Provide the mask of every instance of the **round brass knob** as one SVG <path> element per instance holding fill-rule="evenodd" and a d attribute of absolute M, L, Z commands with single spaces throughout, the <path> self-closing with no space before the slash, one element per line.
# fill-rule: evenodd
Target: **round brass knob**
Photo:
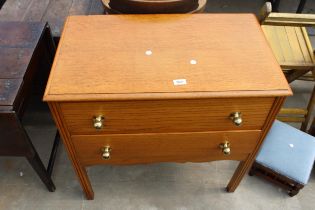
<path fill-rule="evenodd" d="M 232 114 L 231 112 L 230 118 L 234 124 L 234 125 L 239 126 L 241 126 L 243 121 L 242 119 L 242 115 L 241 112 L 233 112 Z"/>
<path fill-rule="evenodd" d="M 100 115 L 93 118 L 93 125 L 95 129 L 99 129 L 103 128 L 103 125 L 104 117 Z"/>
<path fill-rule="evenodd" d="M 111 154 L 111 150 L 110 146 L 106 146 L 101 149 L 102 153 L 102 158 L 106 160 L 110 159 L 111 156 L 110 152 Z"/>
<path fill-rule="evenodd" d="M 226 142 L 220 144 L 220 148 L 221 148 L 224 155 L 230 155 L 231 153 L 230 143 L 228 141 L 224 141 Z"/>

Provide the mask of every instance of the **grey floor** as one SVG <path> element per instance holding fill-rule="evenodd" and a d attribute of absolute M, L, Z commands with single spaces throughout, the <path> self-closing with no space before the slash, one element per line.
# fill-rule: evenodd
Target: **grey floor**
<path fill-rule="evenodd" d="M 277 209 L 307 210 L 315 209 L 315 173 L 312 173 L 309 183 L 298 195 L 292 198 L 276 186 L 259 178 L 246 175 L 240 185 L 234 193 L 227 193 L 223 190 L 232 175 L 237 165 L 237 161 L 219 161 L 207 163 L 189 163 L 181 164 L 169 163 L 145 165 L 123 166 L 96 166 L 87 169 L 95 192 L 95 200 L 89 202 L 85 199 L 68 158 L 62 144 L 57 156 L 53 177 L 57 190 L 53 193 L 49 193 L 24 158 L 0 157 L 0 210 L 8 210 L 12 209 L 27 210 L 41 209 L 45 210 L 110 209 L 221 209 L 247 209 L 251 210 L 258 209 Z M 46 106 L 37 102 L 35 97 L 31 102 L 31 107 L 27 110 L 24 120 L 24 124 L 45 165 L 48 161 L 48 152 L 51 147 L 56 129 Z M 242 0 L 210 0 L 206 11 L 213 12 L 253 12 L 257 13 L 264 1 Z M 291 84 L 295 95 L 287 100 L 286 106 L 305 106 L 313 86 L 311 82 L 298 81 Z M 282 0 L 281 10 L 287 12 L 295 11 L 297 1 Z M 312 14 L 315 9 L 314 1 L 309 0 L 305 11 Z"/>

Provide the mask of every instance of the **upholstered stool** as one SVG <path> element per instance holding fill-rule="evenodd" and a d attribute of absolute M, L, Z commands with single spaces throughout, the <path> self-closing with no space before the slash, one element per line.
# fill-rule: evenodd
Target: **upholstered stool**
<path fill-rule="evenodd" d="M 265 139 L 263 144 L 250 171 L 249 175 L 258 175 L 266 178 L 274 183 L 279 185 L 288 190 L 288 194 L 292 196 L 296 195 L 307 183 L 309 179 L 315 158 L 315 138 L 291 126 L 276 120 Z"/>

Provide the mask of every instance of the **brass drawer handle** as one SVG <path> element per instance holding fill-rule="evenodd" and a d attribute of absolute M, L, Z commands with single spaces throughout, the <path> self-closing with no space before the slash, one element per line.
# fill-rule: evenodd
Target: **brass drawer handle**
<path fill-rule="evenodd" d="M 103 125 L 104 117 L 100 115 L 99 116 L 95 116 L 93 119 L 93 125 L 95 129 L 102 129 L 103 127 Z"/>
<path fill-rule="evenodd" d="M 110 146 L 105 146 L 101 149 L 102 153 L 102 158 L 105 160 L 107 160 L 111 158 L 111 150 Z"/>
<path fill-rule="evenodd" d="M 221 148 L 224 155 L 230 155 L 231 153 L 230 143 L 228 141 L 224 141 L 226 142 L 220 144 L 220 148 Z"/>
<path fill-rule="evenodd" d="M 239 126 L 241 126 L 243 122 L 242 117 L 242 116 L 241 112 L 233 112 L 232 114 L 231 112 L 230 118 L 234 124 L 234 125 Z"/>

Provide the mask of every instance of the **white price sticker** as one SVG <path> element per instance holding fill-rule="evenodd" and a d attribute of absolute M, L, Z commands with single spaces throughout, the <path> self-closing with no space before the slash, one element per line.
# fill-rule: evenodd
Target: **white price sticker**
<path fill-rule="evenodd" d="M 173 80 L 174 87 L 175 86 L 186 85 L 187 83 L 186 79 L 175 79 L 177 80 Z"/>

